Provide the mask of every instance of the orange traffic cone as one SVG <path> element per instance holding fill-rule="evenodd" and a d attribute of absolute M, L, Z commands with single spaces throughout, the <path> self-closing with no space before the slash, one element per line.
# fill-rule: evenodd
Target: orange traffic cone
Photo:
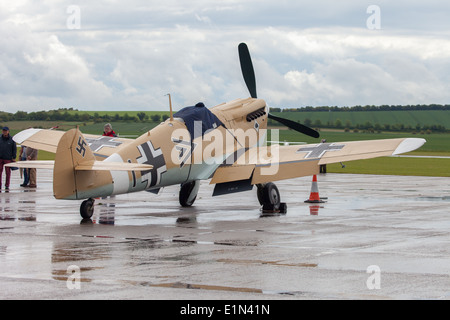
<path fill-rule="evenodd" d="M 313 175 L 313 177 L 311 191 L 309 199 L 304 201 L 306 203 L 322 203 L 326 201 L 321 200 L 319 196 L 319 192 L 317 182 L 317 176 L 315 175 Z"/>

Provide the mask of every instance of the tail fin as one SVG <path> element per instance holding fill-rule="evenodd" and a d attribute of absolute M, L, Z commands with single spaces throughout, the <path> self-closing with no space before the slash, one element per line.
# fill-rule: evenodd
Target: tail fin
<path fill-rule="evenodd" d="M 53 178 L 53 190 L 55 198 L 60 199 L 83 199 L 87 197 L 83 193 L 101 186 L 112 184 L 111 174 L 107 171 L 76 171 L 75 168 L 80 165 L 92 165 L 95 161 L 94 155 L 82 134 L 78 129 L 71 129 L 62 136 L 58 144 L 55 159 Z"/>

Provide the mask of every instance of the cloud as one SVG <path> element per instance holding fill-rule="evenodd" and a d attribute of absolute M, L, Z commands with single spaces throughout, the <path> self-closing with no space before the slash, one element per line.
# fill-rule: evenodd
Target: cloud
<path fill-rule="evenodd" d="M 231 0 L 218 2 L 199 0 L 189 2 L 172 0 L 164 2 L 137 0 L 124 2 L 105 0 L 93 2 L 79 1 L 81 29 L 71 30 L 67 28 L 69 2 L 56 0 L 37 2 L 22 0 L 0 5 L 0 98 L 7 111 L 48 109 L 58 107 L 75 107 L 80 109 L 159 110 L 168 106 L 166 94 L 170 92 L 177 109 L 203 100 L 209 107 L 239 97 L 247 97 L 248 93 L 241 76 L 236 46 L 243 41 L 248 43 L 255 67 L 259 96 L 272 106 L 297 107 L 308 105 L 332 105 L 446 103 L 449 99 L 450 73 L 448 63 L 450 52 L 447 19 L 436 21 L 450 6 L 436 1 L 424 3 L 419 1 L 381 2 L 381 30 L 367 30 L 366 25 L 368 2 L 355 3 L 351 1 L 331 2 Z"/>
<path fill-rule="evenodd" d="M 8 22 L 0 24 L 4 41 L 0 44 L 1 58 L 0 68 L 1 72 L 0 93 L 3 98 L 3 104 L 8 105 L 9 95 L 14 102 L 16 107 L 27 109 L 34 107 L 21 104 L 19 97 L 23 96 L 26 100 L 36 102 L 42 99 L 42 103 L 37 103 L 41 107 L 47 101 L 64 105 L 81 96 L 89 96 L 94 102 L 110 95 L 109 90 L 102 82 L 93 77 L 88 64 L 81 56 L 77 54 L 75 49 L 60 42 L 57 36 L 53 34 L 32 33 L 28 27 Z"/>
<path fill-rule="evenodd" d="M 422 36 L 404 35 L 380 32 L 376 33 L 362 29 L 341 29 L 283 30 L 270 28 L 267 33 L 268 37 L 276 40 L 272 48 L 265 47 L 270 54 L 278 48 L 278 55 L 285 64 L 277 66 L 284 78 L 277 76 L 275 70 L 264 76 L 277 80 L 262 82 L 260 92 L 266 90 L 270 95 L 266 98 L 278 104 L 292 106 L 321 105 L 391 104 L 445 103 L 450 99 L 447 67 L 442 69 L 450 48 L 450 41 Z M 276 91 L 270 90 L 269 87 L 277 87 Z"/>

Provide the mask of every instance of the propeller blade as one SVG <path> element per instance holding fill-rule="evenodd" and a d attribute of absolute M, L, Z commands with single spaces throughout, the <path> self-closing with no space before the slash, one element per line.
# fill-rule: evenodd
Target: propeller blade
<path fill-rule="evenodd" d="M 252 98 L 257 98 L 256 87 L 256 83 L 254 70 L 252 62 L 248 48 L 245 43 L 241 43 L 238 47 L 240 63 L 243 76 L 248 89 Z"/>
<path fill-rule="evenodd" d="M 287 127 L 304 134 L 315 138 L 319 138 L 320 134 L 316 131 L 313 129 L 301 124 L 288 119 L 278 117 L 273 115 L 269 113 L 268 116 L 269 118 L 274 120 L 283 124 Z"/>

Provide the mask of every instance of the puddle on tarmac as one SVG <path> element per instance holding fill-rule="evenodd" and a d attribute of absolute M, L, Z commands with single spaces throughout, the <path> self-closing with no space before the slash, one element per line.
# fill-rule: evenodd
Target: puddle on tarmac
<path fill-rule="evenodd" d="M 32 214 L 0 214 L 0 220 L 7 221 L 36 221 L 36 216 Z"/>
<path fill-rule="evenodd" d="M 235 246 L 258 246 L 261 242 L 262 241 L 254 240 L 247 241 L 243 240 L 223 240 L 221 241 L 214 241 L 214 244 L 218 245 Z"/>
<path fill-rule="evenodd" d="M 236 240 L 232 240 L 210 241 L 201 241 L 185 239 L 172 239 L 171 242 L 176 243 L 198 244 L 203 244 L 230 246 L 242 246 L 246 247 L 253 246 L 258 246 L 261 242 L 262 241 L 256 240 L 252 241 Z"/>
<path fill-rule="evenodd" d="M 234 292 L 255 293 L 262 293 L 264 292 L 260 289 L 253 288 L 237 287 L 219 286 L 215 285 L 193 284 L 178 282 L 173 283 L 151 284 L 140 283 L 143 285 L 147 285 L 153 287 L 173 288 L 190 289 L 212 290 L 217 291 L 230 291 Z"/>
<path fill-rule="evenodd" d="M 53 270 L 52 271 L 52 279 L 57 280 L 63 281 L 67 281 L 69 278 L 71 274 L 69 273 L 67 269 L 61 270 L 55 269 Z M 103 267 L 80 267 L 79 270 L 81 274 L 86 274 L 84 273 L 92 270 L 103 269 Z M 81 282 L 85 282 L 87 283 L 92 282 L 92 279 L 84 277 L 80 277 L 77 279 Z"/>
<path fill-rule="evenodd" d="M 227 263 L 248 264 L 263 264 L 281 266 L 297 267 L 314 268 L 318 266 L 318 264 L 314 263 L 284 263 L 280 261 L 274 261 L 254 260 L 246 260 L 226 259 L 218 259 L 217 262 Z"/>
<path fill-rule="evenodd" d="M 60 245 L 56 244 L 53 248 L 51 258 L 52 263 L 68 262 L 87 261 L 110 259 L 111 255 L 111 248 L 102 244 L 85 242 L 81 242 L 79 243 L 69 244 L 65 243 Z"/>
<path fill-rule="evenodd" d="M 416 198 L 419 200 L 432 201 L 441 201 L 450 202 L 450 196 L 446 196 L 438 197 L 440 196 L 434 197 L 431 196 L 427 197 L 420 197 Z"/>
<path fill-rule="evenodd" d="M 279 295 L 300 296 L 308 293 L 301 291 L 282 291 L 264 290 L 256 288 L 240 287 L 223 286 L 217 285 L 195 284 L 181 282 L 177 282 L 156 284 L 141 282 L 140 285 L 143 286 L 155 287 L 164 288 L 189 289 L 194 290 L 199 290 L 224 291 L 231 292 L 250 293 L 275 295 Z"/>

